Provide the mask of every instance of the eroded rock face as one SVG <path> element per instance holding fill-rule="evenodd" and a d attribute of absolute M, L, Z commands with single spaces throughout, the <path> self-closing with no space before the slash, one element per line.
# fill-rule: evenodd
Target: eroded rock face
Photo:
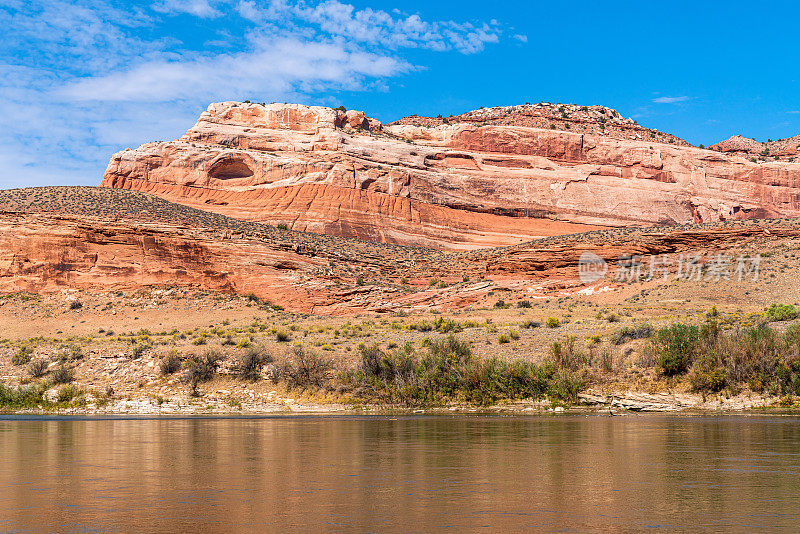
<path fill-rule="evenodd" d="M 603 129 L 590 128 L 593 109 L 562 112 L 576 121 L 588 113 L 581 132 L 534 127 L 537 119 L 519 112 L 473 112 L 484 121 L 404 120 L 386 127 L 358 112 L 297 105 L 213 103 L 186 135 L 175 141 L 149 144 L 113 155 L 102 186 L 144 191 L 172 201 L 242 219 L 286 225 L 293 229 L 386 242 L 456 249 L 516 244 L 536 237 L 565 234 L 612 226 L 642 226 L 765 217 L 800 216 L 800 163 L 776 161 L 754 163 L 743 157 L 690 147 L 680 140 L 667 142 L 630 121 L 603 109 Z"/>

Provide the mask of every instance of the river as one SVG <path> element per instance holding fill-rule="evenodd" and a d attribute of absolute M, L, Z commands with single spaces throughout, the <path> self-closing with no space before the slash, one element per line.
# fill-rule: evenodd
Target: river
<path fill-rule="evenodd" d="M 465 416 L 198 418 L 84 418 L 1 416 L 0 521 L 1 531 L 138 532 L 452 532 L 493 531 L 626 532 L 645 530 L 704 532 L 800 531 L 800 419 L 794 417 L 738 416 L 562 416 Z"/>

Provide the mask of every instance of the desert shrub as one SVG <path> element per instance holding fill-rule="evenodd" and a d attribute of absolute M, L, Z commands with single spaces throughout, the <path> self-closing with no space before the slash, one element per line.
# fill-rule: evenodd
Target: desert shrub
<path fill-rule="evenodd" d="M 11 359 L 11 364 L 18 366 L 24 365 L 31 361 L 33 352 L 33 348 L 27 345 L 22 345 L 14 354 Z"/>
<path fill-rule="evenodd" d="M 620 317 L 616 314 L 614 313 L 610 313 L 606 318 L 607 321 L 611 323 L 615 323 L 620 321 Z"/>
<path fill-rule="evenodd" d="M 589 364 L 589 357 L 583 352 L 576 347 L 576 336 L 572 335 L 561 341 L 554 341 L 550 348 L 550 357 L 554 364 L 560 369 L 577 370 Z"/>
<path fill-rule="evenodd" d="M 522 300 L 517 302 L 516 307 L 521 308 L 528 309 L 532 307 L 531 302 L 528 300 Z"/>
<path fill-rule="evenodd" d="M 170 375 L 175 373 L 181 369 L 182 364 L 182 360 L 177 351 L 171 350 L 168 354 L 160 359 L 159 368 L 162 375 Z"/>
<path fill-rule="evenodd" d="M 194 355 L 187 358 L 183 361 L 182 367 L 184 368 L 183 379 L 186 382 L 195 386 L 199 383 L 208 381 L 214 378 L 218 370 L 219 365 L 223 361 L 224 356 L 212 350 L 206 352 L 202 355 Z"/>
<path fill-rule="evenodd" d="M 701 392 L 717 392 L 727 388 L 736 389 L 744 384 L 754 391 L 767 391 L 772 394 L 800 394 L 800 325 L 792 325 L 781 335 L 766 324 L 723 332 L 715 316 L 710 316 L 700 328 L 684 325 L 675 325 L 658 331 L 651 341 L 649 348 L 665 375 L 671 376 L 689 371 L 688 380 L 693 390 Z"/>
<path fill-rule="evenodd" d="M 726 385 L 727 372 L 725 368 L 711 363 L 703 364 L 696 362 L 693 366 L 689 374 L 690 385 L 694 391 L 701 392 L 707 391 L 714 392 L 720 392 Z"/>
<path fill-rule="evenodd" d="M 609 372 L 613 371 L 613 355 L 612 351 L 608 349 L 604 349 L 601 353 L 601 358 L 600 356 L 601 363 L 601 367 L 604 371 Z"/>
<path fill-rule="evenodd" d="M 410 323 L 409 326 L 410 329 L 415 330 L 422 332 L 428 332 L 433 330 L 434 328 L 433 324 L 429 321 L 422 320 L 415 323 Z"/>
<path fill-rule="evenodd" d="M 753 390 L 760 391 L 771 383 L 775 386 L 775 373 L 778 365 L 789 356 L 786 342 L 772 329 L 767 324 L 741 330 L 717 341 L 718 351 L 725 356 L 723 361 L 727 374 L 734 383 L 748 383 Z"/>
<path fill-rule="evenodd" d="M 528 320 L 522 323 L 523 328 L 531 329 L 540 327 L 541 325 L 542 324 L 538 321 L 532 320 Z"/>
<path fill-rule="evenodd" d="M 449 318 L 445 319 L 446 318 L 438 317 L 433 323 L 433 328 L 438 332 L 444 334 L 461 332 L 463 330 L 463 326 L 455 320 Z"/>
<path fill-rule="evenodd" d="M 659 329 L 651 340 L 652 347 L 657 355 L 658 365 L 665 376 L 673 376 L 686 372 L 692 363 L 699 345 L 700 337 L 699 327 L 677 323 L 667 327 Z"/>
<path fill-rule="evenodd" d="M 503 333 L 498 336 L 498 343 L 502 344 L 506 344 L 510 342 L 510 338 L 508 334 L 507 333 Z"/>
<path fill-rule="evenodd" d="M 518 331 L 516 330 L 510 330 L 508 333 L 509 337 L 513 340 L 518 340 L 520 337 L 520 335 Z"/>
<path fill-rule="evenodd" d="M 425 353 L 417 354 L 411 345 L 387 352 L 382 351 L 377 344 L 360 346 L 361 362 L 355 370 L 344 374 L 343 378 L 357 396 L 410 406 L 423 405 L 438 405 L 450 402 L 465 402 L 480 405 L 491 405 L 503 400 L 531 398 L 539 399 L 548 396 L 567 400 L 575 398 L 579 389 L 586 386 L 566 370 L 561 377 L 552 361 L 542 364 L 521 360 L 507 362 L 494 358 L 480 360 L 473 357 L 470 346 L 451 335 L 442 340 L 427 342 Z"/>
<path fill-rule="evenodd" d="M 304 388 L 313 386 L 318 387 L 322 387 L 329 380 L 333 366 L 332 362 L 328 359 L 313 351 L 307 349 L 301 345 L 297 345 L 292 348 L 289 356 L 281 368 L 281 375 L 288 383 L 291 387 L 300 387 Z"/>
<path fill-rule="evenodd" d="M 72 361 L 83 359 L 83 351 L 81 346 L 75 343 L 67 345 L 61 345 L 53 356 L 53 360 L 64 363 Z"/>
<path fill-rule="evenodd" d="M 148 350 L 152 349 L 152 345 L 148 343 L 138 342 L 133 348 L 131 355 L 132 359 L 138 359 L 142 357 Z"/>
<path fill-rule="evenodd" d="M 54 384 L 65 384 L 73 382 L 75 378 L 74 370 L 63 365 L 54 370 L 51 375 L 51 379 Z"/>
<path fill-rule="evenodd" d="M 553 399 L 571 403 L 578 401 L 578 394 L 587 387 L 588 382 L 582 373 L 574 372 L 567 369 L 559 369 L 552 377 L 549 382 L 548 395 Z"/>
<path fill-rule="evenodd" d="M 613 344 L 620 345 L 632 340 L 648 338 L 653 335 L 654 329 L 651 325 L 645 323 L 640 325 L 624 327 L 613 334 L 610 339 Z"/>
<path fill-rule="evenodd" d="M 506 309 L 510 308 L 510 304 L 506 303 L 503 299 L 499 300 L 494 304 L 494 308 L 499 309 Z"/>
<path fill-rule="evenodd" d="M 791 304 L 781 304 L 775 303 L 770 305 L 766 312 L 766 317 L 771 321 L 788 321 L 797 318 L 798 312 L 795 306 Z"/>
<path fill-rule="evenodd" d="M 261 376 L 261 371 L 266 364 L 274 361 L 273 357 L 262 348 L 250 347 L 241 354 L 236 361 L 233 368 L 234 372 L 240 379 L 254 381 L 258 380 Z"/>
<path fill-rule="evenodd" d="M 81 302 L 77 300 L 74 300 L 70 303 L 69 308 L 71 310 L 76 310 L 82 308 L 83 306 L 82 302 Z"/>
<path fill-rule="evenodd" d="M 422 332 L 436 331 L 444 334 L 461 332 L 464 327 L 461 323 L 450 318 L 439 317 L 432 322 L 430 321 L 422 320 L 415 323 L 409 323 L 408 328 Z"/>
<path fill-rule="evenodd" d="M 40 384 L 29 386 L 23 386 L 13 387 L 0 383 L 0 407 L 7 409 L 34 408 L 47 403 L 43 397 L 45 387 Z"/>
<path fill-rule="evenodd" d="M 291 338 L 289 334 L 286 330 L 282 329 L 278 329 L 275 333 L 276 340 L 279 342 L 287 342 L 291 340 Z"/>
<path fill-rule="evenodd" d="M 47 372 L 48 366 L 48 362 L 42 359 L 38 359 L 30 362 L 28 369 L 29 372 L 32 377 L 37 378 L 44 376 Z"/>
<path fill-rule="evenodd" d="M 548 328 L 556 328 L 560 326 L 560 321 L 558 318 L 554 317 L 548 317 L 545 323 Z"/>
<path fill-rule="evenodd" d="M 67 403 L 79 397 L 82 393 L 79 388 L 71 384 L 63 386 L 58 390 L 58 402 L 63 403 Z"/>

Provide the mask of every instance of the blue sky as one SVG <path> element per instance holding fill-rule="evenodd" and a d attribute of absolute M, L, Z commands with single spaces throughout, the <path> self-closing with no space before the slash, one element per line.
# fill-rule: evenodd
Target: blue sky
<path fill-rule="evenodd" d="M 800 5 L 793 2 L 771 2 L 768 8 L 748 2 L 541 2 L 431 1 L 161 0 L 134 3 L 87 0 L 0 0 L 0 25 L 5 31 L 0 46 L 0 187 L 99 183 L 111 153 L 149 141 L 178 138 L 213 100 L 284 101 L 355 108 L 386 122 L 410 114 L 452 114 L 484 106 L 544 101 L 610 106 L 646 125 L 707 145 L 737 133 L 765 141 L 800 134 Z"/>

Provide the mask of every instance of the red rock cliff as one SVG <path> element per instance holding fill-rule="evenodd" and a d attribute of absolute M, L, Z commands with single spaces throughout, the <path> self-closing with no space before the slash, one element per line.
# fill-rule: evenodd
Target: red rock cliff
<path fill-rule="evenodd" d="M 785 161 L 753 162 L 739 156 L 691 147 L 676 138 L 656 134 L 605 110 L 603 128 L 594 128 L 578 111 L 568 116 L 576 126 L 570 131 L 533 127 L 537 119 L 497 119 L 491 110 L 483 121 L 404 120 L 387 127 L 359 112 L 297 105 L 225 102 L 212 104 L 185 136 L 173 142 L 149 143 L 112 156 L 102 186 L 144 191 L 177 202 L 239 218 L 285 225 L 294 229 L 387 242 L 460 249 L 513 244 L 536 237 L 577 232 L 599 227 L 718 221 L 743 218 L 800 216 L 800 164 Z M 521 112 L 507 112 L 502 117 L 527 116 Z"/>

